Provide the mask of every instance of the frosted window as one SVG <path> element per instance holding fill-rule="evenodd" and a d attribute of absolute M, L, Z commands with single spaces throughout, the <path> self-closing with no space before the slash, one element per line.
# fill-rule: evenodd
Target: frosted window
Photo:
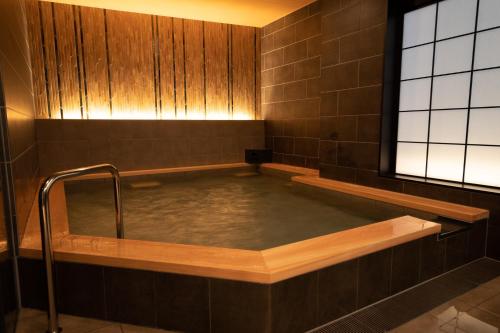
<path fill-rule="evenodd" d="M 463 164 L 465 147 L 461 145 L 454 145 L 432 144 L 429 146 L 429 150 L 427 172 L 427 177 L 455 181 L 462 181 L 463 173 Z"/>
<path fill-rule="evenodd" d="M 500 26 L 500 0 L 480 0 L 478 20 L 478 30 L 481 30 L 498 26 Z"/>
<path fill-rule="evenodd" d="M 425 176 L 427 145 L 418 143 L 397 143 L 397 150 L 396 173 L 417 176 Z"/>
<path fill-rule="evenodd" d="M 459 74 L 443 76 L 434 78 L 432 100 L 432 109 L 455 108 L 459 108 L 468 107 L 470 84 L 470 76 L 469 72 L 464 74 Z"/>
<path fill-rule="evenodd" d="M 430 42 L 434 41 L 434 34 L 436 5 L 431 5 L 405 14 L 404 19 L 403 44 L 403 48 Z"/>
<path fill-rule="evenodd" d="M 474 73 L 471 105 L 474 107 L 479 107 L 500 106 L 500 69 L 494 69 L 492 70 L 488 70 L 478 71 Z"/>
<path fill-rule="evenodd" d="M 470 183 L 484 185 L 495 186 L 500 187 L 500 147 L 469 146 L 467 147 L 467 158 L 465 176 L 465 182 Z"/>
<path fill-rule="evenodd" d="M 408 141 L 427 142 L 428 122 L 428 111 L 424 111 L 420 112 L 399 112 L 398 141 Z"/>
<path fill-rule="evenodd" d="M 473 144 L 481 144 L 500 145 L 500 133 L 499 129 L 500 123 L 500 108 L 494 108 L 490 109 L 472 109 L 470 112 L 469 129 L 468 136 L 469 134 L 468 143 Z"/>
<path fill-rule="evenodd" d="M 477 34 L 475 52 L 474 69 L 479 69 L 484 68 L 495 67 L 500 66 L 500 28 L 492 30 L 483 32 Z M 497 15 L 500 16 L 500 13 Z"/>
<path fill-rule="evenodd" d="M 422 110 L 429 109 L 430 98 L 430 94 L 431 78 L 421 79 L 401 82 L 400 89 L 400 93 L 399 110 Z"/>
<path fill-rule="evenodd" d="M 434 111 L 431 113 L 430 128 L 430 135 L 429 142 L 448 143 L 465 143 L 466 130 L 467 124 L 467 110 L 444 110 L 440 111 Z"/>
<path fill-rule="evenodd" d="M 432 64 L 433 48 L 433 44 L 426 45 L 403 50 L 402 56 L 401 75 L 401 80 L 408 79 L 429 76 L 432 74 Z"/>
<path fill-rule="evenodd" d="M 436 75 L 471 70 L 473 49 L 473 35 L 469 35 L 464 37 L 454 38 L 436 43 L 436 48 L 434 74 Z"/>
<path fill-rule="evenodd" d="M 464 34 L 474 32 L 475 27 L 476 7 L 477 5 L 476 0 L 448 0 L 439 2 L 437 30 L 437 40 L 441 39 Z"/>

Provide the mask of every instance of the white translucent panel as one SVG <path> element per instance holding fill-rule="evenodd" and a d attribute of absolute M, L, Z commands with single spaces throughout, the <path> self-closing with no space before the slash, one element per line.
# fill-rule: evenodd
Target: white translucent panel
<path fill-rule="evenodd" d="M 409 12 L 404 15 L 403 44 L 403 48 L 430 42 L 434 40 L 435 23 L 436 5 L 427 6 L 414 11 Z"/>
<path fill-rule="evenodd" d="M 491 70 L 486 70 L 474 72 L 471 106 L 474 107 L 481 107 L 500 106 L 500 69 L 495 69 Z"/>
<path fill-rule="evenodd" d="M 402 54 L 401 75 L 402 80 L 415 78 L 429 76 L 432 74 L 432 64 L 433 48 L 433 44 L 429 44 L 404 50 L 403 50 Z"/>
<path fill-rule="evenodd" d="M 436 39 L 441 39 L 464 34 L 474 32 L 475 28 L 475 23 L 477 0 L 447 0 L 439 3 L 437 29 Z"/>
<path fill-rule="evenodd" d="M 432 178 L 455 181 L 462 181 L 465 146 L 459 145 L 430 144 L 429 148 L 427 170 L 427 177 Z"/>
<path fill-rule="evenodd" d="M 500 26 L 500 0 L 480 0 L 478 20 L 478 25 L 477 30 L 481 30 L 498 26 Z"/>
<path fill-rule="evenodd" d="M 427 144 L 417 143 L 401 143 L 401 142 L 397 144 L 396 172 L 396 173 L 401 174 L 409 175 L 418 176 L 424 177 L 425 175 Z"/>
<path fill-rule="evenodd" d="M 428 119 L 429 111 L 419 111 L 417 112 L 400 112 L 398 122 L 398 141 L 408 141 L 427 142 L 428 123 Z"/>
<path fill-rule="evenodd" d="M 483 32 L 477 34 L 475 51 L 474 68 L 475 69 L 494 67 L 500 66 L 500 28 Z M 498 15 L 500 18 L 500 11 Z"/>
<path fill-rule="evenodd" d="M 467 35 L 469 36 L 460 37 L 447 40 L 436 43 L 436 49 L 434 69 L 434 74 L 436 75 L 471 70 L 473 49 L 473 35 Z"/>
<path fill-rule="evenodd" d="M 500 123 L 500 108 L 493 108 L 489 109 L 471 109 L 469 119 L 468 144 L 477 144 L 500 145 L 500 133 L 499 129 Z"/>
<path fill-rule="evenodd" d="M 469 146 L 467 147 L 467 157 L 465 175 L 465 182 L 469 183 L 500 187 L 500 147 Z"/>
<path fill-rule="evenodd" d="M 440 111 L 432 111 L 430 123 L 430 135 L 429 140 L 430 142 L 449 143 L 465 143 L 467 123 L 467 110 L 444 110 Z"/>
<path fill-rule="evenodd" d="M 432 105 L 432 109 L 457 108 L 468 107 L 470 84 L 470 73 L 465 73 L 463 74 L 447 75 L 445 76 L 435 77 L 433 82 Z"/>
<path fill-rule="evenodd" d="M 431 80 L 429 77 L 425 79 L 421 79 L 406 81 L 401 82 L 400 87 L 400 91 L 399 110 L 422 110 L 429 109 Z"/>

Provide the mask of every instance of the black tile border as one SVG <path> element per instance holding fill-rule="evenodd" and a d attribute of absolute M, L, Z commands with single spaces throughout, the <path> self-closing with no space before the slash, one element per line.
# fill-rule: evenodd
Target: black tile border
<path fill-rule="evenodd" d="M 357 324 L 349 322 L 335 324 L 343 327 L 372 326 L 378 329 L 387 325 L 395 325 L 414 316 L 416 311 L 423 311 L 467 290 L 500 272 L 500 265 L 491 264 L 489 259 L 480 259 L 481 265 L 462 265 L 485 256 L 486 220 L 467 230 L 443 239 L 433 235 L 269 285 L 193 276 L 62 262 L 56 263 L 57 272 L 64 272 L 56 275 L 57 291 L 64 290 L 66 294 L 58 296 L 59 310 L 63 313 L 189 332 L 303 332 L 340 318 L 345 315 L 390 297 L 404 303 L 411 294 L 412 310 L 403 307 L 386 309 L 382 303 L 376 303 L 370 311 L 365 313 L 355 313 Z M 23 306 L 43 309 L 45 305 L 45 288 L 43 281 L 42 264 L 40 260 L 20 258 L 19 263 Z M 394 311 L 398 314 L 394 318 L 382 319 L 384 313 Z M 453 269 L 454 279 L 444 278 L 442 274 Z M 79 286 L 84 290 L 75 290 L 74 294 L 67 294 Z M 73 281 L 74 272 L 78 273 L 77 282 Z M 423 282 L 422 286 L 412 289 L 407 289 Z M 345 281 L 346 285 L 340 285 L 338 281 Z M 84 295 L 86 289 L 92 297 Z"/>

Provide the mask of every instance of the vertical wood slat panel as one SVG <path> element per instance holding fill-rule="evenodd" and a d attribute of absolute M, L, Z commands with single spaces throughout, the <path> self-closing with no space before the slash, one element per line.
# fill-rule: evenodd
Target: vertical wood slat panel
<path fill-rule="evenodd" d="M 159 90 L 161 98 L 161 119 L 175 119 L 175 96 L 174 67 L 173 35 L 173 26 L 172 19 L 166 17 L 158 16 L 158 45 L 159 85 L 160 85 Z"/>
<path fill-rule="evenodd" d="M 30 46 L 31 59 L 33 83 L 36 118 L 46 119 L 49 118 L 47 99 L 47 93 L 46 86 L 44 56 L 43 57 L 41 34 L 41 24 L 39 12 L 38 1 L 36 0 L 28 0 L 26 3 L 26 13 L 28 25 L 28 35 Z"/>
<path fill-rule="evenodd" d="M 253 119 L 260 120 L 262 119 L 261 112 L 261 94 L 260 90 L 261 84 L 261 42 L 260 44 L 261 38 L 261 30 L 256 28 L 255 31 L 255 81 L 254 85 L 255 99 L 255 114 Z"/>
<path fill-rule="evenodd" d="M 176 119 L 186 119 L 186 94 L 185 75 L 184 50 L 184 20 L 177 18 L 173 18 L 173 35 L 174 39 L 173 43 L 174 49 L 175 78 L 175 88 L 176 110 Z"/>
<path fill-rule="evenodd" d="M 85 86 L 86 82 L 84 61 L 81 36 L 82 36 L 81 20 L 80 19 L 80 7 L 76 6 L 72 6 L 73 8 L 74 23 L 75 29 L 75 38 L 76 40 L 78 68 L 79 84 L 79 95 L 81 106 L 82 119 L 88 119 L 88 111 L 87 106 L 86 91 Z"/>
<path fill-rule="evenodd" d="M 49 112 L 49 116 L 53 119 L 60 119 L 62 115 L 61 115 L 58 78 L 56 53 L 55 44 L 54 26 L 52 8 L 52 3 L 48 2 L 39 2 L 41 17 L 41 24 L 43 32 L 43 45 L 45 57 L 45 63 L 47 78 L 48 98 L 50 107 Z"/>
<path fill-rule="evenodd" d="M 186 95 L 187 115 L 188 119 L 205 119 L 205 92 L 204 59 L 203 30 L 203 22 L 191 20 L 184 20 L 185 64 Z"/>
<path fill-rule="evenodd" d="M 67 119 L 81 119 L 82 115 L 81 113 L 80 94 L 77 57 L 77 47 L 75 37 L 75 30 L 72 6 L 64 4 L 54 4 L 54 17 L 57 42 L 57 50 L 58 68 L 60 84 L 59 88 L 62 108 L 62 116 Z"/>
<path fill-rule="evenodd" d="M 112 108 L 112 118 L 133 118 L 156 119 L 154 75 L 154 58 L 152 44 L 152 33 L 151 16 L 114 11 L 107 11 L 109 65 L 111 76 Z"/>
<path fill-rule="evenodd" d="M 232 56 L 233 110 L 233 119 L 254 119 L 255 113 L 255 30 L 253 27 L 237 26 L 233 26 L 232 31 Z"/>
<path fill-rule="evenodd" d="M 206 104 L 206 115 L 207 119 L 229 119 L 230 113 L 228 106 L 228 85 L 229 81 L 228 72 L 228 27 L 226 24 L 206 22 L 204 31 L 205 45 L 205 60 Z"/>
<path fill-rule="evenodd" d="M 109 95 L 108 66 L 106 52 L 106 44 L 105 25 L 104 10 L 95 8 L 85 7 L 79 7 L 81 23 L 81 34 L 80 36 L 82 48 L 83 70 L 85 77 L 83 88 L 84 90 L 83 94 L 87 110 L 88 118 L 95 119 L 109 118 L 111 115 Z"/>

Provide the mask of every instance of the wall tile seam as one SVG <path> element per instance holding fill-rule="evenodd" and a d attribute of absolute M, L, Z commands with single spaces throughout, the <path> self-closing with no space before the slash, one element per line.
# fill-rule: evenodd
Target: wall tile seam
<path fill-rule="evenodd" d="M 320 79 L 321 77 L 321 75 L 317 76 L 316 76 L 303 79 L 287 81 L 286 82 L 273 84 L 265 87 L 262 87 L 262 89 L 266 88 L 277 87 L 282 86 L 288 84 L 296 83 L 304 81 L 306 81 L 306 82 L 310 80 L 316 79 Z"/>
<path fill-rule="evenodd" d="M 346 88 L 331 90 L 322 90 L 319 92 L 324 94 L 327 93 L 343 92 L 353 90 L 357 90 L 367 88 L 371 88 L 382 87 L 382 85 L 380 82 L 379 84 L 369 85 L 364 86 L 360 87 L 354 87 Z M 337 99 L 340 100 L 340 98 Z"/>
<path fill-rule="evenodd" d="M 10 62 L 8 57 L 0 50 L 0 57 L 3 58 L 6 63 L 14 72 L 19 81 L 21 81 L 24 87 L 33 95 L 33 90 L 34 89 L 30 88 L 31 84 L 31 79 L 29 82 L 25 82 L 22 76 L 16 69 L 16 67 Z M 27 66 L 28 72 L 31 77 L 32 73 L 31 67 Z"/>
<path fill-rule="evenodd" d="M 28 152 L 32 149 L 37 147 L 37 143 L 35 142 L 33 142 L 29 147 L 24 150 L 15 157 L 10 160 L 10 163 L 15 163 L 20 159 L 24 157 L 24 155 L 28 154 Z"/>
<path fill-rule="evenodd" d="M 298 40 L 294 40 L 294 42 L 284 45 L 285 46 L 275 47 L 273 45 L 273 49 L 270 50 L 261 54 L 261 56 L 265 56 L 273 52 L 281 50 L 299 43 L 313 39 L 321 36 L 322 34 L 320 33 L 318 34 L 309 36 L 305 38 Z"/>
<path fill-rule="evenodd" d="M 269 70 L 274 70 L 279 68 L 297 64 L 298 63 L 313 60 L 317 58 L 320 58 L 321 60 L 321 55 L 317 55 L 312 57 L 307 57 L 296 61 L 285 63 L 282 64 L 277 66 L 265 68 L 264 70 L 261 70 L 261 74 L 262 73 Z M 284 53 L 283 55 L 283 62 L 284 60 Z M 321 68 L 321 63 L 319 67 Z M 353 62 L 352 60 L 351 62 Z"/>
<path fill-rule="evenodd" d="M 361 5 L 359 1 L 357 2 L 352 3 L 348 3 L 345 5 L 341 4 L 339 8 L 333 11 L 329 11 L 324 13 L 322 13 L 322 17 L 324 17 L 341 12 L 343 10 L 360 5 Z"/>
<path fill-rule="evenodd" d="M 327 43 L 335 40 L 339 40 L 356 35 L 357 34 L 380 27 L 387 25 L 384 21 L 383 23 L 379 23 L 366 27 L 361 28 L 355 31 L 347 33 L 342 35 L 329 38 L 321 34 L 320 33 L 321 36 L 326 38 L 326 39 L 322 38 L 321 42 L 323 43 Z"/>
<path fill-rule="evenodd" d="M 305 17 L 292 23 L 287 24 L 283 23 L 283 26 L 269 33 L 262 36 L 261 35 L 261 39 L 270 35 L 275 34 L 281 31 L 296 25 L 312 17 L 319 16 L 321 15 L 321 12 L 317 12 L 319 13 L 309 14 Z M 284 20 L 285 17 L 283 17 L 271 23 L 270 23 L 266 26 L 261 28 L 264 30 L 267 26 L 268 26 L 282 19 Z M 287 16 L 295 12 L 285 15 Z"/>
<path fill-rule="evenodd" d="M 339 65 L 341 65 L 356 61 L 360 62 L 372 59 L 372 58 L 383 57 L 384 55 L 384 53 L 379 53 L 365 57 L 358 58 L 350 60 L 345 60 L 347 61 L 340 62 L 334 65 L 328 65 L 321 68 L 323 69 L 330 68 Z M 340 46 L 339 48 L 339 53 L 340 51 Z"/>

